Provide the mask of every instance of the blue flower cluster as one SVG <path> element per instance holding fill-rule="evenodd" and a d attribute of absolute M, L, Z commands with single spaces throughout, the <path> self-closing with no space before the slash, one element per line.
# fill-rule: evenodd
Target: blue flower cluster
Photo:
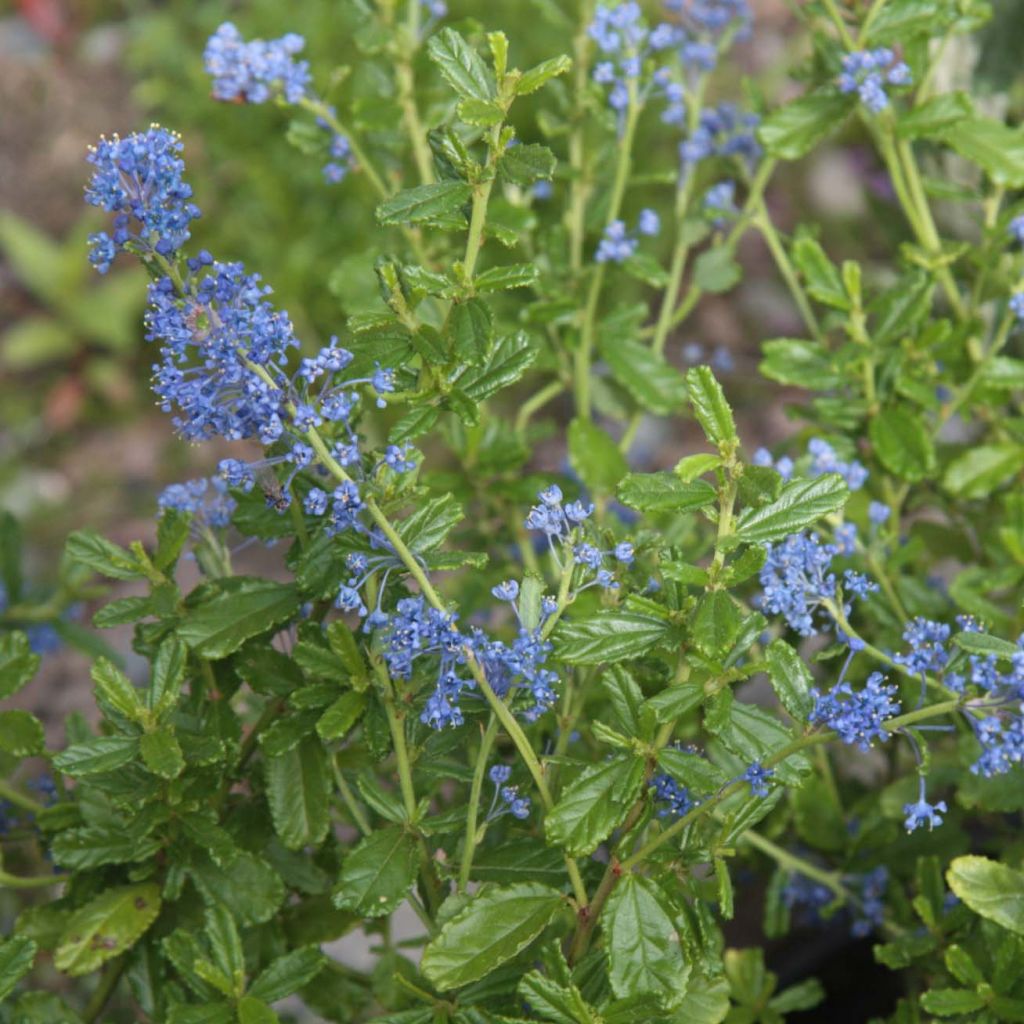
<path fill-rule="evenodd" d="M 864 874 L 845 880 L 851 887 L 856 889 L 857 902 L 851 932 L 856 937 L 866 937 L 881 927 L 884 920 L 884 898 L 888 887 L 889 875 L 888 869 L 883 865 Z"/>
<path fill-rule="evenodd" d="M 751 459 L 752 465 L 770 468 L 774 468 L 784 480 L 788 481 L 792 478 L 795 466 L 793 460 L 788 456 L 781 456 L 776 461 L 768 449 L 761 447 L 755 451 Z"/>
<path fill-rule="evenodd" d="M 766 612 L 782 615 L 790 627 L 802 636 L 810 636 L 816 633 L 815 613 L 821 609 L 824 602 L 836 599 L 839 592 L 838 580 L 831 568 L 832 559 L 841 552 L 838 545 L 825 543 L 815 534 L 792 534 L 780 544 L 766 544 L 767 557 L 759 575 L 762 591 L 759 604 Z M 846 569 L 843 585 L 843 596 L 865 597 L 878 587 L 863 575 Z M 844 613 L 849 614 L 852 605 L 844 603 Z"/>
<path fill-rule="evenodd" d="M 735 182 L 731 180 L 725 180 L 710 187 L 704 195 L 702 206 L 705 214 L 715 227 L 720 228 L 739 214 L 735 204 Z"/>
<path fill-rule="evenodd" d="M 623 219 L 616 219 L 607 225 L 595 254 L 595 260 L 599 263 L 611 262 L 622 263 L 636 252 L 639 242 L 639 236 L 656 236 L 660 230 L 660 218 L 654 210 L 645 207 L 639 214 L 635 231 L 630 234 Z"/>
<path fill-rule="evenodd" d="M 185 165 L 180 156 L 183 146 L 179 136 L 153 124 L 147 131 L 133 134 L 123 139 L 116 135 L 89 149 L 88 161 L 96 168 L 85 190 L 86 202 L 114 214 L 113 233 L 99 232 L 89 236 L 90 261 L 100 273 L 105 273 L 118 252 L 130 250 L 145 258 L 157 254 L 170 259 L 190 237 L 189 226 L 201 211 L 191 202 L 192 188 L 182 180 Z"/>
<path fill-rule="evenodd" d="M 510 813 L 519 820 L 524 820 L 530 815 L 530 799 L 520 795 L 517 786 L 508 786 L 507 782 L 511 776 L 511 766 L 498 764 L 491 767 L 488 773 L 488 777 L 495 787 L 495 791 L 490 810 L 486 817 L 486 821 L 491 821 L 505 813 Z"/>
<path fill-rule="evenodd" d="M 518 690 L 529 690 L 533 703 L 521 711 L 526 721 L 535 721 L 555 703 L 558 675 L 545 666 L 552 647 L 541 635 L 540 626 L 530 630 L 521 625 L 516 639 L 511 643 L 493 639 L 476 626 L 468 632 L 459 631 L 455 616 L 427 606 L 423 597 L 402 598 L 391 615 L 378 611 L 367 620 L 367 629 L 375 629 L 388 669 L 395 678 L 410 679 L 416 659 L 429 658 L 436 671 L 434 687 L 420 716 L 422 722 L 434 729 L 462 725 L 464 718 L 459 702 L 465 689 L 475 689 L 475 682 L 469 673 L 462 674 L 470 653 L 480 667 L 491 689 L 502 699 L 507 699 Z M 555 608 L 550 599 L 541 606 L 546 619 Z"/>
<path fill-rule="evenodd" d="M 878 113 L 890 104 L 885 85 L 902 86 L 910 84 L 912 79 L 909 66 L 902 61 L 897 60 L 892 50 L 886 47 L 854 52 L 842 57 L 842 72 L 837 80 L 842 93 L 856 92 L 861 102 L 873 113 Z"/>
<path fill-rule="evenodd" d="M 843 742 L 856 745 L 863 751 L 869 750 L 874 739 L 887 739 L 889 734 L 884 727 L 885 722 L 899 713 L 900 707 L 896 700 L 897 687 L 886 683 L 886 678 L 879 672 L 873 672 L 868 678 L 862 690 L 856 692 L 848 682 L 840 682 L 829 694 L 813 690 L 814 706 L 809 716 L 810 722 L 824 725 L 837 733 Z"/>
<path fill-rule="evenodd" d="M 245 41 L 234 24 L 225 21 L 208 40 L 204 53 L 204 67 L 213 79 L 213 94 L 216 99 L 229 102 L 261 104 L 274 97 L 291 104 L 313 99 L 308 61 L 295 59 L 305 46 L 304 37 L 291 32 L 275 40 L 258 40 Z M 348 138 L 336 132 L 324 117 L 317 117 L 317 125 L 330 135 L 327 145 L 328 161 L 322 168 L 324 179 L 331 184 L 340 183 L 354 166 L 352 149 Z M 327 108 L 333 117 L 333 108 Z"/>
<path fill-rule="evenodd" d="M 903 638 L 909 645 L 910 651 L 894 655 L 894 661 L 906 668 L 909 672 L 920 675 L 928 673 L 942 673 L 951 655 L 946 647 L 951 631 L 947 624 L 940 623 L 918 616 L 910 621 L 904 630 Z"/>
<path fill-rule="evenodd" d="M 159 509 L 172 509 L 192 514 L 195 527 L 224 528 L 229 525 L 238 503 L 228 494 L 228 484 L 221 478 L 215 477 L 210 479 L 201 478 L 171 485 L 164 489 L 158 498 Z"/>
<path fill-rule="evenodd" d="M 308 61 L 295 59 L 305 46 L 305 40 L 293 32 L 274 40 L 259 40 L 245 41 L 233 22 L 222 23 L 208 41 L 203 55 L 205 69 L 213 78 L 213 95 L 217 100 L 260 104 L 279 94 L 289 103 L 297 103 L 308 94 L 311 78 Z"/>
<path fill-rule="evenodd" d="M 842 879 L 843 888 L 853 897 L 847 901 L 846 907 L 851 917 L 851 933 L 854 937 L 863 938 L 880 928 L 884 919 L 884 899 L 889 879 L 888 870 L 884 865 L 863 874 L 843 874 Z M 822 912 L 837 902 L 837 894 L 831 889 L 822 883 L 794 871 L 789 877 L 782 891 L 782 900 L 791 911 L 801 914 L 808 923 L 819 923 L 823 920 Z"/>
<path fill-rule="evenodd" d="M 651 789 L 657 802 L 664 805 L 658 808 L 656 812 L 659 818 L 679 818 L 688 813 L 696 805 L 687 788 L 681 785 L 670 775 L 666 773 L 661 773 L 651 778 Z"/>
<path fill-rule="evenodd" d="M 749 784 L 753 795 L 764 798 L 769 794 L 769 781 L 775 774 L 774 769 L 763 767 L 759 761 L 753 761 L 745 770 L 740 778 Z"/>
<path fill-rule="evenodd" d="M 543 532 L 559 567 L 563 565 L 563 554 L 559 551 L 570 545 L 575 566 L 583 568 L 584 574 L 594 573 L 593 577 L 583 586 L 578 588 L 577 592 L 597 584 L 606 589 L 617 589 L 619 584 L 614 575 L 614 567 L 629 567 L 635 560 L 633 545 L 628 542 L 620 542 L 610 551 L 605 551 L 585 539 L 585 524 L 594 511 L 594 506 L 578 500 L 563 506 L 563 493 L 556 484 L 540 491 L 538 504 L 532 507 L 525 521 L 527 529 Z"/>
<path fill-rule="evenodd" d="M 738 157 L 753 166 L 760 158 L 762 151 L 754 133 L 761 119 L 755 114 L 741 112 L 734 104 L 726 102 L 702 111 L 696 129 L 679 146 L 680 161 L 684 172 L 691 171 L 696 164 L 712 157 Z"/>
<path fill-rule="evenodd" d="M 669 26 L 660 26 L 651 32 L 644 20 L 640 4 L 632 0 L 625 0 L 617 4 L 597 7 L 588 30 L 589 36 L 595 43 L 602 57 L 595 65 L 592 75 L 594 81 L 603 86 L 609 86 L 608 101 L 611 107 L 621 114 L 628 107 L 630 100 L 629 82 L 640 80 L 645 59 L 649 54 L 672 44 L 671 32 L 664 32 Z"/>
<path fill-rule="evenodd" d="M 840 460 L 834 448 L 822 438 L 813 438 L 808 443 L 808 453 L 812 457 L 806 474 L 815 477 L 828 473 L 837 473 L 843 477 L 851 491 L 856 491 L 862 488 L 868 477 L 868 470 L 856 459 L 846 462 Z"/>

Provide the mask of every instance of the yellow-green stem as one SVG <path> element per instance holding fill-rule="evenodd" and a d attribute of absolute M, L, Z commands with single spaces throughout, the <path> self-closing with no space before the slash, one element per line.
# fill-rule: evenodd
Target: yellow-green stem
<path fill-rule="evenodd" d="M 497 718 L 493 713 L 489 716 L 486 728 L 482 734 L 472 781 L 467 814 L 466 833 L 464 839 L 463 854 L 459 869 L 459 891 L 465 892 L 468 885 L 477 841 L 479 804 L 487 762 L 497 734 L 498 722 Z"/>

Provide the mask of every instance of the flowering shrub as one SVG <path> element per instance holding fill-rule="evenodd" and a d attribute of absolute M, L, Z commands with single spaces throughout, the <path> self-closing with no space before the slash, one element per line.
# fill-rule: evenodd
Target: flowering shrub
<path fill-rule="evenodd" d="M 774 1022 L 818 1006 L 827 992 L 808 975 L 781 991 L 759 948 L 725 948 L 736 899 L 763 901 L 766 937 L 838 921 L 906 982 L 887 1020 L 1024 1020 L 1024 878 L 1007 816 L 1024 809 L 1024 638 L 1019 640 L 1024 559 L 1023 362 L 1012 354 L 1024 305 L 1021 131 L 980 114 L 965 93 L 938 91 L 932 54 L 985 21 L 987 6 L 970 0 L 892 0 L 801 8 L 812 46 L 800 98 L 751 111 L 726 98 L 728 50 L 752 28 L 743 0 L 579 3 L 575 25 L 541 65 L 515 69 L 515 40 L 445 26 L 445 4 L 412 2 L 368 18 L 372 73 L 391 78 L 405 148 L 380 151 L 321 93 L 297 35 L 262 42 L 225 23 L 203 54 L 215 100 L 288 107 L 303 153 L 322 164 L 326 189 L 367 182 L 390 253 L 375 263 L 380 301 L 320 346 L 300 337 L 257 270 L 193 247 L 189 235 L 202 205 L 180 138 L 163 126 L 102 140 L 92 152 L 85 200 L 113 215 L 88 254 L 99 273 L 127 254 L 150 272 L 145 331 L 153 352 L 153 390 L 182 440 L 234 444 L 214 479 L 176 483 L 161 495 L 155 544 L 123 548 L 87 530 L 68 539 L 61 596 L 94 596 L 93 575 L 134 585 L 94 614 L 97 628 L 129 624 L 148 673 L 134 680 L 110 657 L 92 666 L 99 728 L 72 716 L 63 748 L 48 750 L 40 721 L 23 709 L 0 711 L 5 837 L 0 882 L 26 895 L 13 934 L 0 945 L 0 1019 L 12 1021 L 129 1020 L 261 1024 L 304 1005 L 327 1020 L 396 1022 Z M 761 234 L 805 324 L 804 338 L 763 339 L 764 378 L 803 391 L 806 431 L 774 453 L 739 435 L 728 397 L 708 365 L 681 372 L 664 355 L 669 337 L 705 294 L 730 291 L 740 276 L 735 247 L 747 231 Z M 906 237 L 884 268 L 826 252 L 809 224 L 782 238 L 764 199 L 779 163 L 798 160 L 846 121 L 859 121 L 887 170 Z M 39 623 L 59 618 L 61 600 L 35 606 L 22 594 L 14 523 L 4 520 L 4 624 L 0 650 L 0 695 L 13 697 L 38 667 Z M 707 441 L 670 468 L 647 471 L 631 455 L 644 416 L 693 418 Z M 636 134 L 642 120 L 661 124 L 677 157 L 639 197 Z M 231 555 L 242 537 L 274 545 L 279 569 L 269 579 L 235 574 Z M 347 966 L 330 943 L 361 927 L 376 958 L 370 971 Z M 428 129 L 417 102 L 423 80 L 448 89 L 444 120 Z M 922 176 L 924 153 L 962 163 L 956 186 Z M 934 199 L 958 206 L 967 241 L 940 235 Z M 553 436 L 562 471 L 541 472 L 534 450 Z M 397 942 L 391 919 L 416 916 L 415 938 Z M 190 558 L 203 579 L 183 593 L 178 566 Z M 667 266 L 650 241 L 670 237 Z M 537 122 L 551 147 L 521 126 Z"/>

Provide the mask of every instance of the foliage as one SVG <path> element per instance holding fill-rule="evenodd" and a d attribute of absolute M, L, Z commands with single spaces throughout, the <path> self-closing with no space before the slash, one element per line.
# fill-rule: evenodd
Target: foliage
<path fill-rule="evenodd" d="M 348 3 L 344 16 L 360 24 L 359 90 L 326 98 L 294 35 L 255 43 L 243 29 L 219 28 L 205 52 L 216 96 L 253 118 L 286 108 L 300 166 L 318 165 L 323 189 L 371 191 L 377 228 L 364 262 L 342 270 L 348 320 L 327 345 L 308 345 L 257 274 L 193 242 L 204 189 L 192 190 L 180 138 L 157 126 L 96 148 L 85 198 L 114 217 L 88 241 L 99 271 L 128 254 L 150 273 L 145 330 L 156 350 L 153 387 L 183 438 L 233 444 L 217 478 L 174 485 L 162 494 L 155 543 L 121 546 L 85 529 L 68 538 L 60 594 L 40 610 L 23 599 L 17 527 L 5 519 L 0 539 L 5 590 L 0 696 L 14 698 L 39 666 L 24 626 L 53 617 L 96 576 L 110 581 L 114 598 L 93 615 L 97 629 L 131 624 L 140 677 L 98 648 L 91 673 L 99 726 L 71 716 L 64 746 L 50 749 L 41 722 L 22 708 L 0 712 L 6 841 L 0 883 L 27 896 L 14 930 L 0 947 L 0 1020 L 269 1022 L 292 996 L 328 1020 L 397 1022 L 776 1022 L 818 1006 L 827 992 L 813 977 L 785 986 L 758 948 L 726 948 L 724 928 L 753 872 L 764 880 L 766 937 L 837 917 L 907 984 L 888 1021 L 1024 1019 L 1024 876 L 1006 815 L 1022 810 L 1024 513 L 1023 363 L 1014 354 L 1024 310 L 1021 134 L 958 93 L 938 93 L 930 43 L 978 31 L 990 13 L 984 3 L 907 0 L 800 8 L 813 54 L 798 71 L 805 92 L 755 113 L 711 100 L 735 37 L 749 29 L 743 3 L 668 4 L 647 23 L 638 5 L 541 4 L 553 45 L 522 71 L 516 38 L 445 19 L 444 4 Z M 706 293 L 729 292 L 738 281 L 737 244 L 749 230 L 764 238 L 806 328 L 804 338 L 764 338 L 764 377 L 804 392 L 805 431 L 778 453 L 754 448 L 710 366 L 683 373 L 666 357 L 666 340 Z M 764 198 L 779 162 L 800 160 L 845 123 L 858 124 L 887 170 L 906 235 L 883 268 L 830 253 L 811 223 L 783 238 Z M 646 472 L 631 450 L 644 416 L 690 418 L 705 441 L 672 468 Z M 320 948 L 360 927 L 378 940 L 371 972 L 351 969 Z M 280 557 L 268 579 L 233 572 L 232 543 L 265 541 Z M 539 472 L 535 448 L 560 432 L 556 399 L 569 408 L 563 473 Z M 982 223 L 971 242 L 940 236 L 935 195 Z M 640 166 L 637 131 L 652 122 L 673 141 L 670 163 Z M 923 177 L 921 159 L 934 151 L 971 169 L 955 190 Z M 391 918 L 410 911 L 422 927 L 411 944 L 393 941 Z M 50 969 L 67 976 L 59 998 L 41 987 Z M 28 794 L 38 757 L 54 778 Z M 186 590 L 185 559 L 194 559 L 202 579 Z"/>

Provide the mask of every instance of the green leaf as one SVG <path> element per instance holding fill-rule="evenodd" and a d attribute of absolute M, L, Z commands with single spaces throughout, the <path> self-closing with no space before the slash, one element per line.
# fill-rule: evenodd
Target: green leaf
<path fill-rule="evenodd" d="M 192 519 L 190 514 L 169 508 L 163 510 L 158 522 L 157 533 L 157 546 L 153 558 L 154 566 L 161 571 L 166 571 L 175 565 L 189 537 Z"/>
<path fill-rule="evenodd" d="M 745 510 L 737 522 L 736 535 L 739 540 L 749 543 L 763 543 L 778 540 L 812 525 L 824 516 L 843 508 L 848 494 L 847 485 L 841 476 L 833 472 L 811 479 L 796 479 L 787 483 L 776 501 L 758 508 Z"/>
<path fill-rule="evenodd" d="M 17 757 L 26 757 L 43 753 L 45 746 L 45 737 L 42 723 L 30 712 L 23 710 L 8 710 L 0 712 L 0 750 Z"/>
<path fill-rule="evenodd" d="M 187 651 L 183 644 L 173 635 L 169 635 L 160 645 L 154 658 L 152 670 L 152 681 L 149 693 L 149 704 L 153 713 L 158 719 L 168 714 L 176 706 L 183 687 L 187 658 Z"/>
<path fill-rule="evenodd" d="M 973 116 L 956 121 L 942 135 L 943 140 L 960 154 L 980 167 L 995 184 L 1013 188 L 1024 187 L 1024 129 L 1009 127 L 1001 122 L 981 116 Z"/>
<path fill-rule="evenodd" d="M 155 882 L 109 888 L 74 912 L 65 926 L 54 959 L 55 966 L 73 977 L 90 973 L 107 961 L 129 950 L 154 922 L 161 908 L 160 888 Z"/>
<path fill-rule="evenodd" d="M 445 28 L 432 36 L 427 43 L 427 53 L 453 90 L 465 99 L 490 100 L 496 95 L 493 77 L 481 58 L 470 46 L 462 36 L 450 28 Z"/>
<path fill-rule="evenodd" d="M 165 725 L 153 731 L 144 733 L 140 739 L 140 750 L 144 764 L 151 773 L 166 779 L 173 779 L 178 777 L 184 769 L 185 763 L 181 748 L 173 729 Z"/>
<path fill-rule="evenodd" d="M 546 881 L 556 886 L 561 885 L 565 874 L 564 858 L 554 849 L 546 846 L 538 840 L 513 838 L 505 840 L 500 846 L 482 848 L 473 862 L 471 876 L 474 881 L 507 883 L 525 880 L 533 882 Z"/>
<path fill-rule="evenodd" d="M 11 631 L 0 636 L 0 699 L 5 699 L 12 696 L 31 680 L 39 666 L 40 656 L 32 652 L 28 638 L 22 631 Z"/>
<path fill-rule="evenodd" d="M 540 180 L 550 180 L 554 175 L 556 163 L 555 155 L 548 147 L 533 143 L 510 146 L 502 155 L 497 164 L 498 174 L 508 182 L 525 188 Z"/>
<path fill-rule="evenodd" d="M 343 738 L 361 717 L 366 709 L 367 701 L 365 694 L 353 690 L 341 695 L 326 709 L 316 725 L 317 734 L 326 742 Z"/>
<path fill-rule="evenodd" d="M 937 136 L 953 128 L 973 113 L 973 105 L 968 95 L 962 92 L 952 92 L 938 95 L 898 116 L 896 128 L 898 136 L 908 139 Z"/>
<path fill-rule="evenodd" d="M 223 658 L 239 649 L 245 641 L 278 625 L 298 612 L 300 598 L 295 586 L 255 578 L 239 576 L 220 580 L 212 597 L 193 607 L 178 628 L 178 636 L 197 655 L 213 660 Z"/>
<path fill-rule="evenodd" d="M 237 1004 L 237 1014 L 238 1024 L 280 1024 L 280 1019 L 270 1006 L 264 1002 L 249 995 L 244 995 Z"/>
<path fill-rule="evenodd" d="M 811 93 L 789 103 L 771 114 L 764 120 L 758 130 L 758 137 L 770 155 L 783 160 L 795 160 L 801 158 L 827 136 L 839 128 L 855 104 L 855 98 L 834 92 Z"/>
<path fill-rule="evenodd" d="M 813 679 L 806 665 L 794 649 L 782 639 L 776 639 L 767 647 L 766 656 L 769 676 L 776 694 L 784 708 L 798 722 L 805 722 L 815 703 L 810 692 L 813 686 Z"/>
<path fill-rule="evenodd" d="M 813 238 L 806 234 L 801 234 L 792 244 L 792 257 L 794 263 L 805 280 L 808 293 L 819 302 L 840 310 L 849 310 L 851 305 L 841 275 L 820 244 Z"/>
<path fill-rule="evenodd" d="M 248 989 L 249 994 L 268 1003 L 274 1003 L 292 994 L 305 986 L 317 976 L 326 964 L 326 957 L 314 945 L 293 950 L 275 959 L 250 985 Z"/>
<path fill-rule="evenodd" d="M 537 351 L 525 332 L 520 332 L 500 338 L 485 367 L 471 367 L 455 378 L 468 397 L 474 401 L 482 401 L 520 379 L 537 357 Z"/>
<path fill-rule="evenodd" d="M 658 752 L 658 763 L 661 768 L 697 794 L 704 794 L 716 791 L 728 781 L 728 774 L 700 754 L 667 746 Z"/>
<path fill-rule="evenodd" d="M 900 277 L 897 283 L 884 291 L 868 308 L 873 320 L 872 339 L 877 347 L 887 345 L 911 334 L 927 315 L 931 307 L 934 282 L 930 276 L 919 270 L 915 270 Z"/>
<path fill-rule="evenodd" d="M 627 462 L 619 447 L 605 431 L 590 421 L 577 417 L 569 424 L 568 433 L 569 458 L 573 469 L 589 490 L 600 495 L 611 494 L 628 470 Z"/>
<path fill-rule="evenodd" d="M 572 61 L 567 55 L 562 55 L 546 60 L 523 72 L 516 85 L 516 95 L 526 95 L 536 91 L 553 78 L 569 71 L 572 66 Z"/>
<path fill-rule="evenodd" d="M 557 890 L 534 883 L 523 883 L 502 887 L 485 887 L 471 897 L 469 903 L 445 924 L 439 933 L 426 946 L 421 964 L 424 976 L 440 991 L 449 991 L 479 980 L 526 948 L 543 930 L 562 904 L 562 896 Z"/>
<path fill-rule="evenodd" d="M 138 738 L 129 736 L 111 736 L 94 738 L 67 748 L 53 758 L 54 768 L 61 773 L 76 777 L 113 771 L 128 763 L 137 755 L 139 747 Z"/>
<path fill-rule="evenodd" d="M 266 776 L 267 796 L 275 829 L 287 848 L 296 849 L 318 844 L 326 834 L 330 823 L 329 804 L 330 783 L 324 750 L 318 739 L 308 737 L 284 754 L 266 759 Z"/>
<path fill-rule="evenodd" d="M 719 455 L 710 453 L 696 453 L 692 455 L 683 457 L 675 466 L 673 472 L 677 477 L 685 483 L 690 483 L 707 473 L 720 467 L 724 461 Z"/>
<path fill-rule="evenodd" d="M 190 873 L 207 903 L 222 903 L 229 909 L 239 925 L 263 923 L 272 917 L 284 899 L 285 891 L 281 878 L 260 858 L 246 851 L 240 851 L 223 867 L 212 860 L 191 865 Z"/>
<path fill-rule="evenodd" d="M 901 406 L 894 406 L 883 410 L 869 423 L 869 436 L 879 459 L 890 472 L 908 482 L 919 482 L 934 474 L 936 467 L 936 456 L 931 436 L 920 417 Z"/>
<path fill-rule="evenodd" d="M 228 982 L 228 990 L 223 994 L 236 996 L 244 990 L 245 974 L 245 963 L 241 940 L 233 916 L 224 905 L 214 904 L 207 907 L 205 911 L 205 933 L 211 949 L 214 964 Z"/>
<path fill-rule="evenodd" d="M 709 366 L 698 366 L 690 370 L 686 376 L 686 382 L 692 407 L 695 415 L 709 441 L 718 446 L 728 446 L 736 444 L 738 440 L 733 414 L 721 388 Z"/>
<path fill-rule="evenodd" d="M 463 219 L 462 210 L 472 196 L 472 188 L 463 182 L 448 181 L 417 186 L 403 190 L 379 204 L 376 210 L 376 216 L 379 223 L 384 226 L 437 221 L 453 215 Z"/>
<path fill-rule="evenodd" d="M 813 390 L 826 391 L 838 387 L 842 380 L 841 376 L 834 368 L 830 354 L 815 342 L 791 339 L 775 339 L 763 342 L 762 349 L 764 356 L 759 368 L 764 376 L 781 384 Z"/>
<path fill-rule="evenodd" d="M 740 612 L 733 598 L 723 590 L 716 590 L 706 593 L 700 602 L 692 622 L 692 637 L 695 645 L 700 652 L 712 659 L 719 660 L 725 656 L 732 647 L 738 636 L 742 621 Z"/>
<path fill-rule="evenodd" d="M 562 793 L 560 798 L 545 819 L 545 831 L 549 842 L 563 846 L 572 857 L 588 857 L 612 832 L 622 821 L 638 794 L 643 781 L 643 761 L 636 756 L 618 755 L 600 764 L 588 766 Z"/>
<path fill-rule="evenodd" d="M 652 512 L 692 512 L 711 505 L 717 500 L 717 493 L 713 487 L 704 481 L 683 482 L 676 474 L 665 472 L 644 474 L 629 474 L 621 482 L 617 492 L 620 501 L 636 510 Z"/>
<path fill-rule="evenodd" d="M 1008 441 L 984 445 L 972 446 L 947 466 L 942 482 L 945 489 L 954 495 L 966 499 L 983 498 L 1021 472 L 1024 467 L 1024 446 Z"/>
<path fill-rule="evenodd" d="M 45 302 L 62 307 L 67 297 L 65 289 L 70 283 L 65 275 L 57 272 L 62 266 L 62 254 L 60 246 L 26 219 L 19 216 L 12 211 L 0 211 L 0 247 L 10 267 L 19 280 L 39 298 Z"/>
<path fill-rule="evenodd" d="M 401 827 L 391 826 L 376 831 L 361 841 L 343 862 L 341 875 L 334 891 L 334 905 L 339 908 L 352 910 L 365 917 L 377 917 L 389 914 L 404 900 L 414 884 L 419 864 L 419 852 L 415 838 Z"/>
<path fill-rule="evenodd" d="M 684 376 L 659 354 L 633 339 L 620 335 L 601 334 L 599 338 L 600 353 L 614 377 L 644 409 L 659 415 L 671 415 L 679 412 L 688 397 Z"/>
<path fill-rule="evenodd" d="M 971 654 L 983 656 L 993 656 L 1009 662 L 1021 652 L 1016 645 L 985 633 L 971 632 L 959 632 L 953 636 L 953 641 L 963 650 Z"/>
<path fill-rule="evenodd" d="M 127 676 L 123 673 L 107 658 L 100 658 L 94 663 L 91 672 L 98 700 L 109 704 L 116 712 L 132 721 L 139 721 L 145 713 L 140 694 Z"/>
<path fill-rule="evenodd" d="M 945 874 L 951 890 L 975 913 L 1017 934 L 1024 935 L 1024 874 L 1006 865 L 981 856 L 969 855 L 955 858 Z"/>
<path fill-rule="evenodd" d="M 641 657 L 668 639 L 668 626 L 663 620 L 633 613 L 609 611 L 597 614 L 589 618 L 562 620 L 553 635 L 556 658 L 569 664 L 590 665 L 612 663 Z"/>
<path fill-rule="evenodd" d="M 410 516 L 398 524 L 398 530 L 404 542 L 415 553 L 429 552 L 439 546 L 448 534 L 465 517 L 462 507 L 451 493 L 430 500 Z"/>
<path fill-rule="evenodd" d="M 13 990 L 18 981 L 31 969 L 37 950 L 37 945 L 31 938 L 15 935 L 0 942 L 0 1003 L 2 1003 Z"/>
<path fill-rule="evenodd" d="M 613 890 L 602 915 L 602 924 L 608 947 L 609 979 L 613 992 L 620 997 L 652 996 L 668 1007 L 677 1004 L 685 995 L 690 968 L 684 961 L 678 930 L 664 894 L 652 879 L 629 873 Z"/>
<path fill-rule="evenodd" d="M 792 742 L 793 736 L 779 721 L 775 716 L 755 706 L 736 702 L 731 707 L 728 719 L 714 730 L 725 746 L 748 763 L 755 761 L 763 761 L 776 754 Z M 787 784 L 799 784 L 811 767 L 804 754 L 793 754 L 774 767 L 779 780 Z"/>
<path fill-rule="evenodd" d="M 695 261 L 693 279 L 695 286 L 706 292 L 717 294 L 726 292 L 736 285 L 742 275 L 742 269 L 734 258 L 732 248 L 721 246 L 704 251 Z"/>
<path fill-rule="evenodd" d="M 921 1005 L 927 1012 L 942 1016 L 957 1016 L 973 1012 L 982 1009 L 986 1004 L 986 1000 L 976 992 L 964 989 L 950 989 L 930 989 L 921 996 Z"/>
<path fill-rule="evenodd" d="M 109 578 L 127 580 L 145 577 L 145 569 L 130 552 L 92 531 L 82 530 L 71 533 L 67 540 L 65 550 L 68 558 L 73 562 L 84 565 L 98 573 Z"/>
<path fill-rule="evenodd" d="M 446 329 L 451 341 L 452 351 L 456 358 L 476 365 L 484 361 L 489 350 L 493 336 L 493 316 L 488 305 L 477 297 L 453 305 L 449 316 Z"/>
<path fill-rule="evenodd" d="M 88 826 L 89 827 L 64 829 L 54 837 L 50 848 L 55 862 L 61 866 L 76 870 L 83 870 L 110 864 L 121 864 L 145 861 L 152 857 L 160 847 L 160 840 L 150 836 L 140 839 L 122 827 Z"/>
<path fill-rule="evenodd" d="M 871 23 L 869 35 L 865 36 L 863 43 L 865 48 L 898 43 L 908 45 L 915 37 L 939 35 L 954 20 L 956 7 L 941 0 L 896 0 L 879 8 Z"/>
<path fill-rule="evenodd" d="M 474 287 L 477 292 L 493 292 L 531 286 L 539 278 L 539 271 L 536 265 L 531 263 L 509 264 L 497 266 L 478 274 L 474 279 Z"/>
<path fill-rule="evenodd" d="M 479 127 L 491 127 L 500 123 L 504 120 L 505 112 L 499 104 L 493 101 L 470 98 L 461 100 L 458 106 L 458 113 L 459 119 L 466 123 Z"/>

